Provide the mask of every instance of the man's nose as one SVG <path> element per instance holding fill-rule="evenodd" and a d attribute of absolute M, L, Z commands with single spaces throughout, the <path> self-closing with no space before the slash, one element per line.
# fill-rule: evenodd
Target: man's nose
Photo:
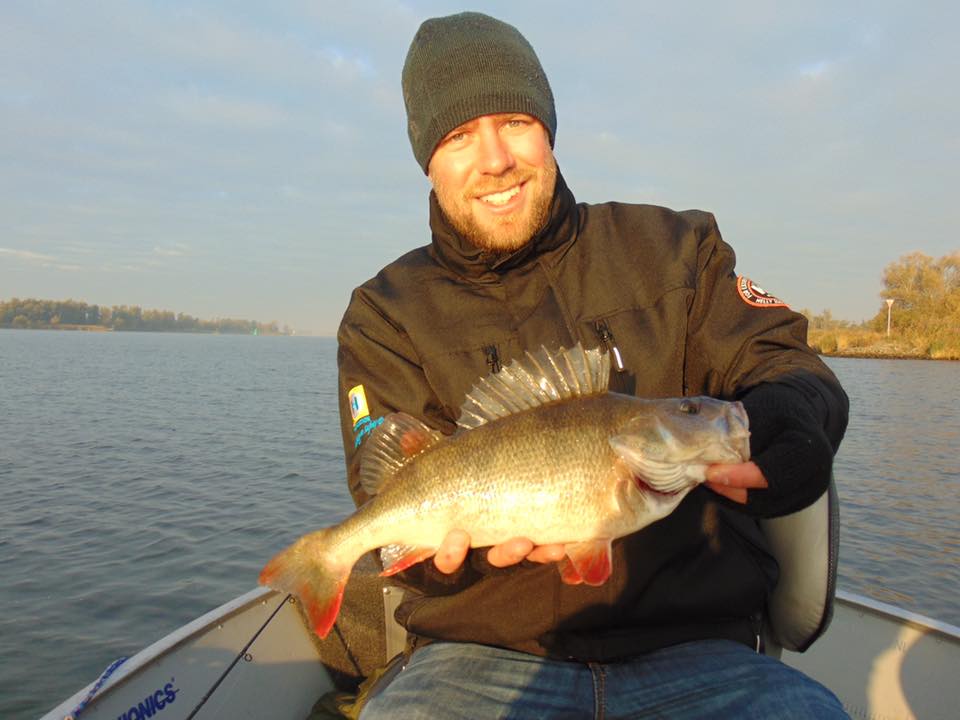
<path fill-rule="evenodd" d="M 500 175 L 515 165 L 515 161 L 511 152 L 509 145 L 501 135 L 496 127 L 487 126 L 480 128 L 479 137 L 479 153 L 478 168 L 483 174 Z"/>

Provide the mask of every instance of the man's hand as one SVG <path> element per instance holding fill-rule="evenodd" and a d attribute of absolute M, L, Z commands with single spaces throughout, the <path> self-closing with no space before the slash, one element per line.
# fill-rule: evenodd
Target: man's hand
<path fill-rule="evenodd" d="M 764 489 L 768 488 L 768 483 L 759 467 L 752 460 L 744 463 L 730 464 L 715 464 L 708 467 L 706 473 L 706 485 L 715 492 L 737 503 L 746 504 L 749 490 L 754 489 Z"/>
<path fill-rule="evenodd" d="M 566 554 L 564 545 L 556 544 L 536 546 L 529 538 L 517 537 L 491 547 L 488 552 L 487 561 L 495 567 L 504 567 L 518 563 L 525 559 L 542 563 L 560 561 Z M 462 564 L 470 547 L 470 535 L 463 530 L 450 530 L 434 557 L 434 563 L 441 572 L 448 574 L 455 572 Z"/>

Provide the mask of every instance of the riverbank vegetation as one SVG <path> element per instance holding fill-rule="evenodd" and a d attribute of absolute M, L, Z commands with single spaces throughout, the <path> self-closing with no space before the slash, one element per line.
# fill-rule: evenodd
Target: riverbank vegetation
<path fill-rule="evenodd" d="M 64 301 L 14 298 L 0 303 L 0 328 L 46 329 L 104 331 L 145 331 L 271 335 L 289 335 L 293 332 L 286 326 L 281 327 L 276 321 L 266 323 L 250 320 L 223 318 L 211 320 L 200 320 L 184 313 L 176 313 L 166 310 L 145 310 L 138 306 L 101 306 L 73 300 Z"/>
<path fill-rule="evenodd" d="M 902 257 L 885 268 L 883 278 L 882 302 L 875 317 L 860 324 L 834 319 L 828 309 L 815 316 L 807 310 L 802 311 L 809 319 L 809 344 L 823 355 L 862 357 L 892 357 L 960 360 L 960 251 L 935 259 L 917 251 Z"/>

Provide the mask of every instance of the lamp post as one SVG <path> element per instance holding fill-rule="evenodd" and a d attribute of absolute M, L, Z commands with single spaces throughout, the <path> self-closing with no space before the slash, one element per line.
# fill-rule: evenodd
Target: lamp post
<path fill-rule="evenodd" d="M 889 298 L 891 299 L 886 299 L 887 309 L 888 307 L 887 328 L 886 335 L 889 339 L 891 331 L 891 309 L 895 299 Z"/>

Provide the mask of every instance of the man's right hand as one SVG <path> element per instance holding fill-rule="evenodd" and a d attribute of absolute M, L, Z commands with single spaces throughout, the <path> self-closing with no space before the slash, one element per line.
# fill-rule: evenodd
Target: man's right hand
<path fill-rule="evenodd" d="M 525 559 L 542 563 L 561 561 L 566 554 L 564 544 L 552 544 L 536 546 L 529 538 L 517 537 L 491 547 L 487 555 L 487 562 L 496 567 L 504 567 L 519 563 Z M 470 537 L 467 532 L 454 529 L 448 533 L 434 557 L 434 563 L 441 572 L 448 574 L 455 572 L 462 564 L 470 548 Z"/>

